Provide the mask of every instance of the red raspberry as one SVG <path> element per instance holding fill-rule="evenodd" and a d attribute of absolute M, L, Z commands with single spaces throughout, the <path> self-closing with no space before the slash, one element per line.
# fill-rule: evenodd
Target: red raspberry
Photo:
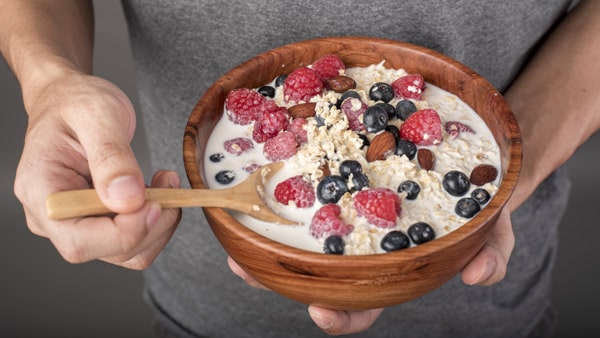
<path fill-rule="evenodd" d="M 362 122 L 362 116 L 364 112 L 369 108 L 362 100 L 355 98 L 349 98 L 344 100 L 340 106 L 341 111 L 345 114 L 349 122 L 349 128 L 354 131 L 360 131 L 364 130 L 364 126 Z"/>
<path fill-rule="evenodd" d="M 307 132 L 304 128 L 304 126 L 307 122 L 305 118 L 300 117 L 292 120 L 292 122 L 288 125 L 287 130 L 291 132 L 295 135 L 297 143 L 300 144 L 307 142 Z"/>
<path fill-rule="evenodd" d="M 445 123 L 445 129 L 448 134 L 454 138 L 458 137 L 459 134 L 465 132 L 471 133 L 475 134 L 475 132 L 470 126 L 458 121 L 449 121 Z"/>
<path fill-rule="evenodd" d="M 418 145 L 427 146 L 435 144 L 439 144 L 442 140 L 441 120 L 437 112 L 432 109 L 423 109 L 417 111 L 407 118 L 400 127 L 400 137 L 403 139 L 408 140 Z"/>
<path fill-rule="evenodd" d="M 394 91 L 395 95 L 402 98 L 409 99 L 421 100 L 422 93 L 426 86 L 425 81 L 422 75 L 418 74 L 411 74 L 399 78 L 393 81 L 391 85 Z"/>
<path fill-rule="evenodd" d="M 288 131 L 284 131 L 274 137 L 269 139 L 265 142 L 263 152 L 268 160 L 273 161 L 279 161 L 290 157 L 297 153 L 297 145 L 294 134 Z"/>
<path fill-rule="evenodd" d="M 298 102 L 302 101 L 307 102 L 313 97 L 321 93 L 323 87 L 323 83 L 319 76 L 314 70 L 307 67 L 302 67 L 296 69 L 289 74 L 285 80 L 284 85 L 284 99 L 289 102 L 290 101 Z"/>
<path fill-rule="evenodd" d="M 312 68 L 320 77 L 323 81 L 339 75 L 340 70 L 344 70 L 346 68 L 344 63 L 340 57 L 336 55 L 330 54 L 331 55 L 326 55 L 318 59 L 313 63 Z"/>
<path fill-rule="evenodd" d="M 354 230 L 353 225 L 344 223 L 339 217 L 342 209 L 336 204 L 326 204 L 319 209 L 313 216 L 310 226 L 310 233 L 313 237 L 318 238 L 331 235 L 344 236 L 348 234 Z"/>
<path fill-rule="evenodd" d="M 224 141 L 224 147 L 226 151 L 234 155 L 238 156 L 245 152 L 254 148 L 254 143 L 250 139 L 242 137 L 232 139 Z"/>
<path fill-rule="evenodd" d="M 369 222 L 378 227 L 383 228 L 389 228 L 395 226 L 397 223 L 396 219 L 401 214 L 401 200 L 396 192 L 387 188 L 374 188 L 359 191 L 353 198 L 353 205 L 356 210 L 358 215 L 366 218 Z"/>
<path fill-rule="evenodd" d="M 253 138 L 256 142 L 260 143 L 264 142 L 268 139 L 273 137 L 286 129 L 289 123 L 289 116 L 286 107 L 278 107 L 273 101 L 267 100 L 260 108 L 260 114 L 254 125 L 253 134 Z"/>
<path fill-rule="evenodd" d="M 235 89 L 230 92 L 227 97 L 225 103 L 227 114 L 230 120 L 237 124 L 244 125 L 248 124 L 257 118 L 259 107 L 266 101 L 265 97 L 256 91 L 245 88 L 238 88 L 240 89 Z"/>
<path fill-rule="evenodd" d="M 277 184 L 274 191 L 274 196 L 277 201 L 287 206 L 291 200 L 294 203 L 296 207 L 303 208 L 312 206 L 315 201 L 315 194 L 314 189 L 311 183 L 304 179 L 302 175 L 298 175 L 289 178 Z"/>

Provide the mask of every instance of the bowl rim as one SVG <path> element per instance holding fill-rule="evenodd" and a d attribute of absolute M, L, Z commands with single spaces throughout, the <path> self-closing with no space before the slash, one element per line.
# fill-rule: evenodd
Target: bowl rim
<path fill-rule="evenodd" d="M 470 68 L 458 61 L 434 50 L 407 42 L 388 39 L 359 36 L 332 36 L 298 41 L 278 47 L 255 56 L 234 67 L 214 82 L 199 99 L 189 117 L 185 130 L 183 141 L 183 151 L 185 170 L 192 188 L 206 188 L 202 164 L 203 158 L 198 158 L 200 153 L 197 148 L 198 127 L 201 122 L 199 116 L 205 103 L 221 96 L 216 93 L 227 88 L 227 84 L 246 68 L 253 66 L 259 59 L 289 48 L 301 48 L 317 42 L 322 42 L 334 44 L 342 42 L 359 42 L 363 44 L 390 45 L 400 49 L 408 49 L 418 54 L 432 56 L 445 64 L 479 81 L 485 88 L 490 100 L 496 101 L 503 108 L 500 113 L 510 126 L 507 131 L 507 166 L 497 192 L 484 208 L 475 216 L 458 228 L 434 240 L 436 245 L 423 244 L 394 252 L 359 255 L 329 255 L 290 246 L 264 236 L 243 225 L 225 210 L 221 208 L 203 208 L 207 219 L 214 218 L 229 227 L 233 226 L 238 233 L 254 246 L 270 252 L 307 262 L 325 264 L 339 263 L 362 266 L 366 263 L 378 265 L 425 258 L 454 245 L 476 234 L 489 219 L 494 222 L 512 194 L 520 173 L 522 153 L 522 141 L 516 118 L 500 93 L 485 79 Z M 486 232 L 491 232 L 491 225 Z"/>

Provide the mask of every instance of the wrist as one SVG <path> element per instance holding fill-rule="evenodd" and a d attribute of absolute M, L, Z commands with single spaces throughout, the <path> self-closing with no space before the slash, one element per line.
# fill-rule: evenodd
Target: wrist
<path fill-rule="evenodd" d="M 45 61 L 28 68 L 21 71 L 17 77 L 21 88 L 25 110 L 29 114 L 33 111 L 36 104 L 43 97 L 47 96 L 47 91 L 52 88 L 55 83 L 72 76 L 84 75 L 84 72 L 80 71 L 72 64 L 66 60 L 55 57 L 46 59 Z"/>

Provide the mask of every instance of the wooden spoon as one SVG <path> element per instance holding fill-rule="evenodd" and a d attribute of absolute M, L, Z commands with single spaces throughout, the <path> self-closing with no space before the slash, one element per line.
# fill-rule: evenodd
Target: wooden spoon
<path fill-rule="evenodd" d="M 266 165 L 253 172 L 248 178 L 239 184 L 227 189 L 184 189 L 146 188 L 146 199 L 158 202 L 164 208 L 197 207 L 220 207 L 239 211 L 261 220 L 274 223 L 291 224 L 296 223 L 280 216 L 267 206 L 262 196 L 264 189 L 264 182 L 268 179 L 284 165 L 280 162 Z M 94 189 L 84 189 L 80 190 L 63 191 L 51 194 L 47 199 L 46 206 L 49 217 L 53 219 L 62 219 L 106 214 L 111 212 L 101 201 Z"/>

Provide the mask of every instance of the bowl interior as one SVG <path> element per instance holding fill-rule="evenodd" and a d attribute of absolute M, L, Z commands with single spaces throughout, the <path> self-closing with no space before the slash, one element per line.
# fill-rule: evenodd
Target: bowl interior
<path fill-rule="evenodd" d="M 360 256 L 343 256 L 314 253 L 284 245 L 259 235 L 239 223 L 224 210 L 219 208 L 205 208 L 205 214 L 218 239 L 233 258 L 256 278 L 276 291 L 294 293 L 304 279 L 316 284 L 318 279 L 341 279 L 371 281 L 375 278 L 400 281 L 419 280 L 430 289 L 446 281 L 459 271 L 476 253 L 482 246 L 502 208 L 513 190 L 520 170 L 521 150 L 519 129 L 513 114 L 501 95 L 487 81 L 464 65 L 429 49 L 397 41 L 358 37 L 334 37 L 299 42 L 269 51 L 249 60 L 233 69 L 218 80 L 204 93 L 191 113 L 185 132 L 183 153 L 185 168 L 192 188 L 205 188 L 202 160 L 205 154 L 205 147 L 211 132 L 223 113 L 224 102 L 229 91 L 239 87 L 255 88 L 271 81 L 281 74 L 286 74 L 299 67 L 308 65 L 321 56 L 328 54 L 337 54 L 343 59 L 347 67 L 366 66 L 385 60 L 385 67 L 403 68 L 410 73 L 420 73 L 429 82 L 458 96 L 475 110 L 487 124 L 500 148 L 502 181 L 496 194 L 486 207 L 466 224 L 444 236 L 420 246 L 392 253 Z M 298 281 L 284 283 L 276 279 L 269 279 L 273 274 L 272 263 L 290 272 Z M 276 258 L 266 259 L 258 266 L 246 259 L 258 251 Z M 291 298 L 309 302 L 304 295 L 295 297 Z M 325 302 L 330 308 L 340 305 Z M 433 259 L 438 263 L 434 267 L 430 266 Z M 371 304 L 359 305 L 354 307 L 362 308 Z M 427 275 L 429 270 L 435 270 L 432 275 Z M 244 246 L 240 246 L 237 241 L 245 242 Z M 326 289 L 327 284 L 318 284 Z"/>

